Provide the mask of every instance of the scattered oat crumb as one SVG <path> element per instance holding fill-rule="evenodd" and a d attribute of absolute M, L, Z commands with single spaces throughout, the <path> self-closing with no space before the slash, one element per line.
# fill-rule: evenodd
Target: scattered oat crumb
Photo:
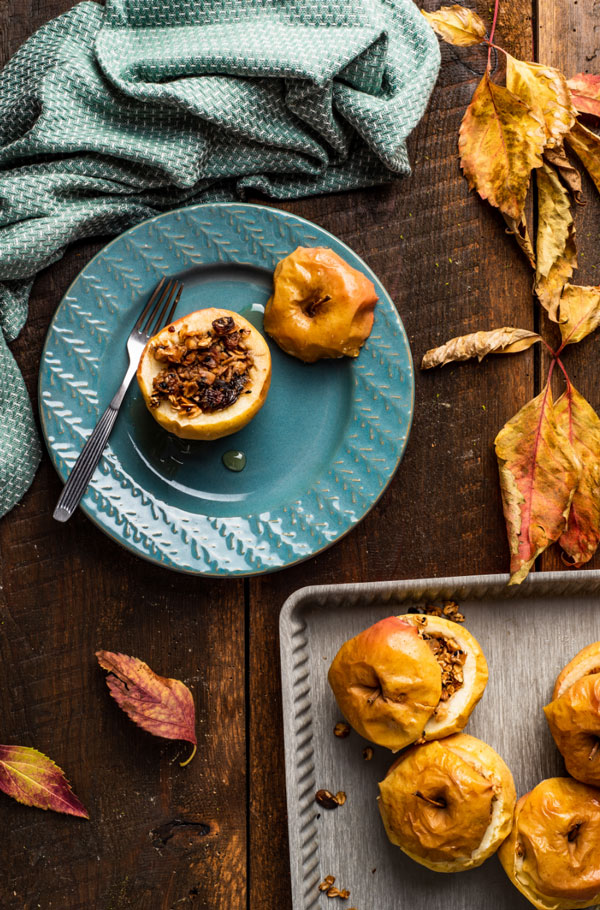
<path fill-rule="evenodd" d="M 373 748 L 369 746 L 364 749 L 363 750 L 362 754 L 365 761 L 369 761 L 373 759 L 374 752 Z"/>
<path fill-rule="evenodd" d="M 319 891 L 323 892 L 328 890 L 332 886 L 334 885 L 335 881 L 335 876 L 329 874 L 318 886 Z"/>
<path fill-rule="evenodd" d="M 350 727 L 347 723 L 343 722 L 337 722 L 334 728 L 334 735 L 339 738 L 344 738 L 348 737 L 351 731 Z"/>

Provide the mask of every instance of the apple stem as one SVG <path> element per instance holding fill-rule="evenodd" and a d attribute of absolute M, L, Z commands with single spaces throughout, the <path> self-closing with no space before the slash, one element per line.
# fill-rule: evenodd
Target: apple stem
<path fill-rule="evenodd" d="M 195 744 L 194 743 L 192 752 L 188 758 L 184 761 L 180 763 L 180 767 L 184 767 L 189 764 L 194 757 L 196 753 L 197 749 L 197 745 Z"/>

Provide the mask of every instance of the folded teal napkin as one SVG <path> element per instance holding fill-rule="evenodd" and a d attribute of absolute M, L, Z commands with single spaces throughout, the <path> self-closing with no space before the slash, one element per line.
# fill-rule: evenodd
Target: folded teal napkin
<path fill-rule="evenodd" d="M 45 26 L 26 42 L 0 76 L 0 516 L 16 503 L 31 483 L 41 454 L 33 416 L 22 378 L 7 345 L 23 327 L 32 280 L 38 270 L 59 259 L 72 239 L 119 232 L 141 220 L 188 203 L 242 198 L 249 191 L 261 191 L 275 198 L 292 198 L 371 185 L 410 172 L 405 140 L 422 115 L 439 69 L 438 41 L 412 0 L 109 0 L 104 8 L 87 0 Z"/>

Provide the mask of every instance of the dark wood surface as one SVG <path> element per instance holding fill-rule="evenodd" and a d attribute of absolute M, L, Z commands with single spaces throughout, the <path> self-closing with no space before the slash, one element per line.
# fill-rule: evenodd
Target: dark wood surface
<path fill-rule="evenodd" d="M 1 796 L 0 906 L 5 910 L 176 910 L 187 907 L 215 910 L 282 910 L 290 907 L 277 630 L 279 609 L 289 593 L 306 584 L 506 571 L 508 557 L 492 443 L 500 426 L 539 389 L 543 380 L 541 356 L 533 351 L 514 358 L 499 358 L 416 376 L 416 411 L 410 442 L 401 469 L 380 502 L 359 527 L 327 552 L 293 569 L 249 581 L 212 581 L 175 575 L 139 561 L 106 538 L 80 514 L 60 529 L 50 515 L 61 486 L 47 458 L 24 500 L 0 524 L 0 741 L 36 746 L 63 767 L 92 816 L 90 822 L 25 808 Z M 414 176 L 393 186 L 282 205 L 339 235 L 378 273 L 399 307 L 417 363 L 426 349 L 454 335 L 498 325 L 539 326 L 531 294 L 531 274 L 495 213 L 469 192 L 458 170 L 456 146 L 459 122 L 485 64 L 483 50 L 443 47 L 443 68 L 426 116 L 410 140 Z M 183 770 L 177 764 L 186 751 L 139 732 L 111 701 L 93 655 L 97 648 L 122 650 L 145 659 L 157 672 L 183 679 L 192 689 L 197 707 L 199 744 L 196 759 Z M 600 68 L 600 30 L 594 25 L 591 0 L 503 0 L 497 35 L 499 43 L 515 54 L 563 67 L 569 73 Z M 39 357 L 50 316 L 74 276 L 103 242 L 79 244 L 35 282 L 28 325 L 12 348 L 35 400 Z M 73 5 L 67 0 L 5 0 L 0 7 L 0 65 L 39 25 Z M 597 284 L 599 204 L 590 200 L 577 222 L 582 267 L 576 281 Z M 591 338 L 567 357 L 575 385 L 600 407 Z M 489 21 L 491 3 L 477 2 L 478 11 Z M 540 568 L 556 567 L 555 557 L 547 556 Z"/>

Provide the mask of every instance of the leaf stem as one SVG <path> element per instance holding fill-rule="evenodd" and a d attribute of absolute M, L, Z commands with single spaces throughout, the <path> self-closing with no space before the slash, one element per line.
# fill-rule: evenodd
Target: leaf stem
<path fill-rule="evenodd" d="M 188 758 L 184 761 L 179 763 L 180 767 L 184 767 L 190 763 L 194 757 L 196 753 L 197 749 L 197 745 L 195 744 L 194 743 L 192 752 Z"/>
<path fill-rule="evenodd" d="M 493 44 L 492 44 L 495 32 L 497 21 L 499 9 L 499 0 L 495 0 L 495 4 L 493 20 L 489 38 L 487 69 L 488 74 L 491 68 L 491 53 Z"/>

